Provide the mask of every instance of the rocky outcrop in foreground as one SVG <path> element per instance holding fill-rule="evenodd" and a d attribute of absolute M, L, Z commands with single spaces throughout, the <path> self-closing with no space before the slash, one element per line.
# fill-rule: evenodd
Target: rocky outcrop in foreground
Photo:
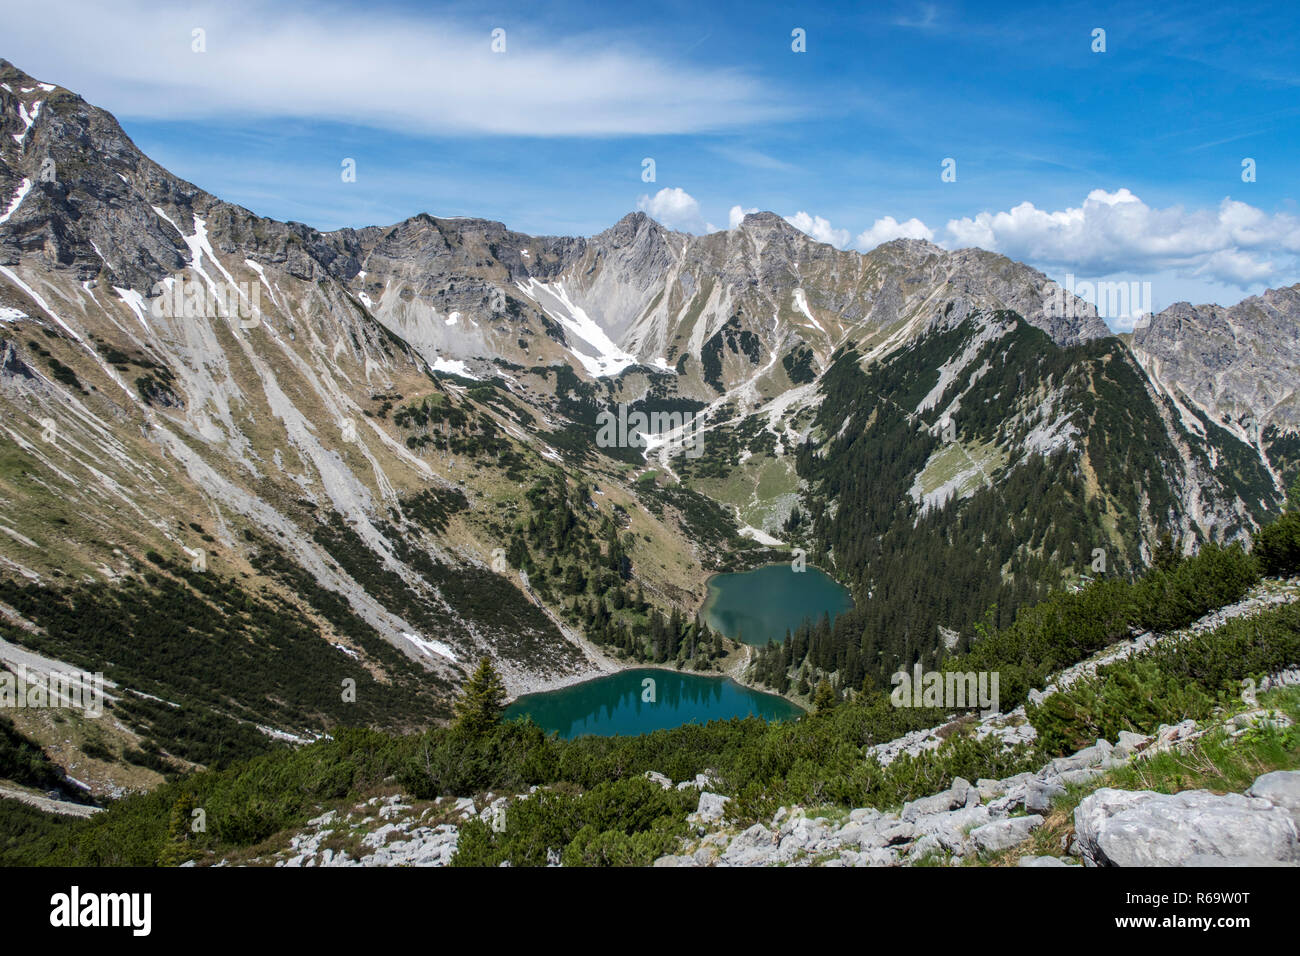
<path fill-rule="evenodd" d="M 1131 759 L 1179 746 L 1197 738 L 1196 726 L 1189 721 L 1147 738 L 1128 734 L 1114 747 L 1103 741 L 1071 757 L 1057 759 L 1037 774 L 1021 774 L 1005 780 L 980 780 L 975 786 L 959 777 L 948 790 L 907 803 L 898 814 L 869 808 L 853 809 L 844 819 L 810 815 L 801 808 L 781 808 L 769 824 L 757 823 L 737 834 L 712 826 L 728 798 L 702 792 L 699 812 L 691 819 L 698 835 L 681 854 L 660 857 L 655 866 L 761 866 L 784 865 L 873 866 L 971 862 L 1022 846 L 1033 837 L 1068 782 L 1083 782 Z M 1086 866 L 1300 866 L 1300 771 L 1276 771 L 1260 776 L 1244 794 L 1216 794 L 1202 790 L 1172 794 L 1102 788 L 1085 798 L 1074 811 L 1075 837 L 1063 850 Z M 1018 859 L 1021 866 L 1078 865 L 1056 856 L 1026 855 Z"/>
<path fill-rule="evenodd" d="M 660 786 L 700 790 L 698 808 L 688 819 L 692 832 L 679 853 L 656 859 L 654 866 L 903 866 L 924 863 L 964 864 L 984 860 L 1007 851 L 1026 850 L 1068 782 L 1084 782 L 1126 762 L 1188 745 L 1204 733 L 1189 721 L 1148 736 L 1124 733 L 1115 745 L 1102 741 L 1070 757 L 1056 759 L 1036 773 L 1025 773 L 1001 780 L 955 781 L 949 789 L 906 803 L 897 813 L 868 808 L 818 815 L 802 807 L 781 808 L 769 823 L 757 823 L 738 832 L 725 821 L 730 798 L 704 788 L 713 782 L 702 776 L 676 784 L 661 774 L 645 774 Z M 1300 771 L 1275 771 L 1259 776 L 1244 794 L 1215 794 L 1201 789 L 1174 794 L 1101 788 L 1082 800 L 1073 814 L 1075 836 L 1054 855 L 1021 852 L 1019 866 L 1300 866 Z M 349 810 L 333 810 L 312 820 L 274 857 L 257 861 L 278 866 L 446 866 L 452 861 L 460 832 L 455 822 L 475 817 L 491 824 L 500 819 L 510 798 L 488 795 L 480 807 L 471 798 L 444 798 L 422 807 L 405 802 L 403 796 L 376 797 Z M 1283 718 L 1255 716 L 1243 723 L 1240 715 L 1223 726 L 1233 734 L 1234 721 L 1248 727 Z M 559 864 L 559 850 L 548 854 L 552 866 Z"/>

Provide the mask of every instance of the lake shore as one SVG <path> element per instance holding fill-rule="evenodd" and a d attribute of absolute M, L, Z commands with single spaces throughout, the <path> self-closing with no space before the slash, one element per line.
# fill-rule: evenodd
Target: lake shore
<path fill-rule="evenodd" d="M 749 680 L 745 675 L 752 658 L 751 646 L 730 641 L 732 646 L 721 660 L 720 668 L 701 671 L 676 666 L 667 662 L 641 662 L 610 657 L 582 638 L 590 653 L 599 654 L 602 659 L 599 665 L 592 661 L 592 666 L 566 674 L 547 678 L 535 678 L 526 682 L 526 688 L 510 692 L 506 698 L 507 706 L 522 697 L 534 694 L 566 689 L 623 671 L 647 669 L 705 677 L 725 678 L 752 690 L 783 698 L 805 709 L 805 705 L 792 696 L 784 695 Z"/>

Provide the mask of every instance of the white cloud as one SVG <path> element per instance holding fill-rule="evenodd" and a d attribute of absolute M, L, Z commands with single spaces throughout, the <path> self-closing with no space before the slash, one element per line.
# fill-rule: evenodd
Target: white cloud
<path fill-rule="evenodd" d="M 729 215 L 729 229 L 735 229 L 740 226 L 745 216 L 759 211 L 757 207 L 749 208 L 744 208 L 738 204 L 730 208 Z"/>
<path fill-rule="evenodd" d="M 872 227 L 862 232 L 852 241 L 855 248 L 864 252 L 869 251 L 882 243 L 899 238 L 932 240 L 935 234 L 919 219 L 913 218 L 901 223 L 890 215 L 876 220 Z M 815 239 L 843 249 L 849 246 L 851 238 L 851 230 L 833 227 L 827 219 L 801 211 L 792 216 L 785 217 L 786 221 Z M 732 211 L 733 218 L 741 207 L 736 207 Z"/>
<path fill-rule="evenodd" d="M 950 220 L 940 234 L 916 217 L 901 222 L 891 216 L 882 217 L 852 239 L 852 248 L 865 252 L 896 238 L 923 239 L 950 249 L 974 246 L 998 252 L 1046 271 L 1098 278 L 1122 273 L 1137 277 L 1163 276 L 1181 288 L 1191 281 L 1208 287 L 1250 287 L 1290 285 L 1300 278 L 1300 218 L 1284 213 L 1271 213 L 1230 198 L 1209 209 L 1152 208 L 1126 187 L 1112 191 L 1093 189 L 1080 206 L 1050 212 L 1025 201 L 1005 211 L 985 211 L 971 217 Z M 643 210 L 652 202 L 659 211 L 650 213 L 662 222 L 695 232 L 703 221 L 696 201 L 680 190 L 662 190 L 653 201 L 643 196 Z M 802 210 L 784 219 L 814 239 L 842 249 L 850 247 L 851 230 L 836 227 L 827 219 Z M 736 228 L 746 214 L 757 210 L 736 205 L 729 211 L 729 228 Z"/>
<path fill-rule="evenodd" d="M 1079 207 L 1047 212 L 1026 201 L 1004 212 L 982 212 L 972 218 L 952 219 L 947 225 L 946 247 L 977 246 L 1043 267 L 1060 266 L 1081 274 L 1106 275 L 1118 272 L 1171 272 L 1244 288 L 1259 283 L 1274 285 L 1295 282 L 1296 254 L 1300 253 L 1300 219 L 1283 213 L 1271 214 L 1227 197 L 1216 208 L 1189 210 L 1182 207 L 1152 208 L 1126 188 L 1111 193 L 1095 188 Z"/>
<path fill-rule="evenodd" d="M 861 251 L 866 252 L 886 242 L 899 238 L 933 240 L 934 232 L 917 218 L 912 218 L 904 222 L 900 223 L 890 215 L 876 220 L 871 228 L 860 233 L 854 241 L 855 247 Z"/>
<path fill-rule="evenodd" d="M 637 208 L 670 229 L 701 235 L 717 230 L 711 224 L 706 222 L 696 199 L 679 187 L 661 188 L 654 196 L 643 195 L 638 199 Z"/>
<path fill-rule="evenodd" d="M 938 9 L 936 5 L 931 3 L 922 3 L 917 5 L 913 15 L 900 15 L 891 20 L 894 25 L 902 27 L 927 30 L 935 26 L 938 21 Z"/>
<path fill-rule="evenodd" d="M 811 216 L 803 211 L 799 211 L 793 216 L 784 217 L 791 225 L 820 242 L 827 243 L 839 248 L 844 248 L 850 240 L 850 232 L 846 229 L 834 229 L 828 220 L 819 216 Z"/>
<path fill-rule="evenodd" d="M 334 121 L 417 134 L 499 134 L 533 136 L 604 136 L 684 133 L 737 127 L 795 112 L 756 80 L 737 70 L 694 66 L 666 59 L 600 35 L 557 36 L 535 22 L 507 16 L 500 24 L 481 17 L 456 23 L 446 14 L 417 16 L 377 4 L 356 12 L 335 6 L 307 11 L 269 0 L 228 0 L 170 5 L 134 0 L 67 0 L 56 5 L 11 5 L 4 12 L 6 55 L 39 79 L 58 83 L 125 117 L 176 120 L 303 118 Z M 492 53 L 492 28 L 506 28 L 506 52 Z M 205 29 L 206 53 L 192 52 L 191 30 Z"/>

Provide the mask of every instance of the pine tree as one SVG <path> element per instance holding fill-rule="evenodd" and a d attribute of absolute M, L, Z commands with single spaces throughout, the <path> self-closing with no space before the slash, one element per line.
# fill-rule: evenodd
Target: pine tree
<path fill-rule="evenodd" d="M 194 807 L 194 800 L 192 794 L 186 793 L 173 802 L 168 823 L 168 842 L 164 845 L 159 858 L 163 866 L 178 866 L 182 863 L 194 858 L 196 854 L 191 840 L 192 834 L 191 825 Z"/>
<path fill-rule="evenodd" d="M 473 733 L 481 733 L 500 723 L 506 695 L 504 683 L 486 655 L 480 661 L 476 670 L 463 687 L 461 695 L 455 703 L 454 710 L 457 717 L 457 726 Z"/>
<path fill-rule="evenodd" d="M 1166 531 L 1160 537 L 1152 553 L 1152 566 L 1160 570 L 1170 570 L 1180 562 L 1182 549 L 1181 540 L 1173 536 L 1170 532 Z"/>
<path fill-rule="evenodd" d="M 822 679 L 817 686 L 813 701 L 814 710 L 818 713 L 824 713 L 833 708 L 837 702 L 837 697 L 834 689 L 829 681 Z"/>

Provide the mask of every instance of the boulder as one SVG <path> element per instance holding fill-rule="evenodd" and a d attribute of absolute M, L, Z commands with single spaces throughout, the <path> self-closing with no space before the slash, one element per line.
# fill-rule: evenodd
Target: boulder
<path fill-rule="evenodd" d="M 1018 866 L 1023 867 L 1068 867 L 1077 865 L 1068 862 L 1058 857 L 1050 856 L 1024 856 L 1018 862 Z"/>
<path fill-rule="evenodd" d="M 1279 730 L 1284 729 L 1292 725 L 1292 719 L 1282 712 L 1264 709 L 1256 709 L 1234 715 L 1225 724 L 1225 728 L 1232 737 L 1237 737 L 1252 729 L 1270 729 Z"/>
<path fill-rule="evenodd" d="M 944 848 L 935 834 L 925 834 L 915 841 L 909 852 L 909 861 L 916 862 L 931 854 L 941 853 Z"/>
<path fill-rule="evenodd" d="M 1258 857 L 1246 856 L 1232 856 L 1224 857 L 1199 854 L 1190 857 L 1184 865 L 1190 867 L 1249 868 L 1272 867 L 1293 867 L 1300 864 Z"/>
<path fill-rule="evenodd" d="M 328 826 L 334 822 L 337 816 L 337 810 L 332 810 L 307 821 L 307 825 L 318 828 L 319 829 Z"/>
<path fill-rule="evenodd" d="M 871 847 L 863 849 L 858 855 L 858 866 L 891 867 L 899 865 L 898 849 L 888 848 Z"/>
<path fill-rule="evenodd" d="M 761 846 L 769 847 L 774 843 L 772 832 L 762 825 L 756 823 L 734 838 L 728 847 L 728 852 L 745 850 Z"/>
<path fill-rule="evenodd" d="M 647 771 L 643 774 L 647 780 L 657 784 L 663 789 L 668 790 L 674 787 L 673 781 L 666 776 L 655 771 Z"/>
<path fill-rule="evenodd" d="M 1012 810 L 1023 803 L 1025 798 L 1024 787 L 1017 792 L 1008 794 L 991 801 L 986 805 L 993 817 L 997 818 L 1009 816 Z"/>
<path fill-rule="evenodd" d="M 723 817 L 726 805 L 730 801 L 729 797 L 703 790 L 700 794 L 697 810 L 693 816 L 693 821 L 706 823 L 720 821 Z"/>
<path fill-rule="evenodd" d="M 831 830 L 824 819 L 810 819 L 799 817 L 780 828 L 780 846 L 783 853 L 790 857 L 800 850 L 811 852 L 823 849 L 830 844 Z"/>
<path fill-rule="evenodd" d="M 987 802 L 998 798 L 1002 796 L 1006 793 L 1006 787 L 1002 781 L 986 778 L 980 778 L 976 781 L 975 786 L 978 791 L 982 801 Z"/>
<path fill-rule="evenodd" d="M 1087 767 L 1078 769 L 1065 771 L 1061 773 L 1057 779 L 1062 786 L 1084 784 L 1105 773 L 1105 769 L 1101 767 Z"/>
<path fill-rule="evenodd" d="M 1011 848 L 1028 839 L 1033 830 L 1042 825 L 1043 817 L 1036 815 L 1031 815 L 992 822 L 978 827 L 970 831 L 970 838 L 981 853 L 994 853 Z"/>
<path fill-rule="evenodd" d="M 729 866 L 749 866 L 762 865 L 774 861 L 776 850 L 773 839 L 773 833 L 761 824 L 754 824 L 736 837 L 722 854 L 721 861 Z"/>
<path fill-rule="evenodd" d="M 487 804 L 479 813 L 479 819 L 498 829 L 505 827 L 505 816 L 509 802 L 508 797 L 499 797 Z"/>
<path fill-rule="evenodd" d="M 966 807 L 944 813 L 927 815 L 918 819 L 914 825 L 918 832 L 935 837 L 942 848 L 956 855 L 962 855 L 970 849 L 968 832 L 991 821 L 990 813 L 984 806 Z"/>
<path fill-rule="evenodd" d="M 361 841 L 363 846 L 375 848 L 381 847 L 392 837 L 401 832 L 401 828 L 394 824 L 385 824 L 364 836 Z"/>
<path fill-rule="evenodd" d="M 1198 860 L 1247 857 L 1284 863 L 1300 860 L 1296 825 L 1288 811 L 1264 799 L 1233 794 L 1218 795 L 1205 791 L 1185 791 L 1174 795 L 1103 788 L 1083 800 L 1074 813 L 1077 845 L 1086 863 L 1093 865 L 1132 866 L 1187 866 Z"/>
<path fill-rule="evenodd" d="M 1031 779 L 1026 786 L 1024 801 L 1025 809 L 1031 812 L 1043 813 L 1051 809 L 1052 802 L 1055 797 L 1065 793 L 1065 788 L 1057 782 L 1038 779 Z"/>
<path fill-rule="evenodd" d="M 912 823 L 891 818 L 876 820 L 872 826 L 864 826 L 860 834 L 860 845 L 864 848 L 894 846 L 910 842 L 918 832 Z"/>
<path fill-rule="evenodd" d="M 904 805 L 901 815 L 903 820 L 911 822 L 925 815 L 941 813 L 969 805 L 973 792 L 975 803 L 978 803 L 979 796 L 969 782 L 960 777 L 955 779 L 949 789 L 933 795 L 919 798 Z"/>
<path fill-rule="evenodd" d="M 716 861 L 719 855 L 717 848 L 712 846 L 706 846 L 702 845 L 691 855 L 697 866 L 710 866 Z"/>
<path fill-rule="evenodd" d="M 1204 732 L 1197 729 L 1196 723 L 1192 718 L 1175 725 L 1161 725 L 1157 730 L 1154 742 L 1147 748 L 1152 752 L 1162 752 L 1177 748 L 1201 736 Z"/>
<path fill-rule="evenodd" d="M 1140 751 L 1152 740 L 1151 736 L 1139 734 L 1128 731 L 1121 731 L 1118 736 L 1118 740 L 1112 752 L 1114 757 L 1125 761 Z"/>
<path fill-rule="evenodd" d="M 1247 796 L 1264 799 L 1274 806 L 1287 810 L 1291 815 L 1298 828 L 1300 828 L 1300 771 L 1275 771 L 1258 776 L 1246 792 Z"/>
<path fill-rule="evenodd" d="M 837 830 L 832 830 L 827 837 L 834 842 L 847 846 L 861 845 L 864 833 L 871 831 L 871 827 L 859 823 L 849 822 Z"/>
<path fill-rule="evenodd" d="M 849 817 L 849 821 L 856 823 L 868 823 L 880 819 L 883 815 L 880 810 L 873 808 L 860 808 L 851 810 Z"/>
<path fill-rule="evenodd" d="M 1056 774 L 1062 774 L 1066 772 L 1100 765 L 1104 760 L 1110 757 L 1113 748 L 1108 741 L 1098 739 L 1094 745 L 1069 756 L 1056 758 L 1050 764 L 1051 770 Z"/>

